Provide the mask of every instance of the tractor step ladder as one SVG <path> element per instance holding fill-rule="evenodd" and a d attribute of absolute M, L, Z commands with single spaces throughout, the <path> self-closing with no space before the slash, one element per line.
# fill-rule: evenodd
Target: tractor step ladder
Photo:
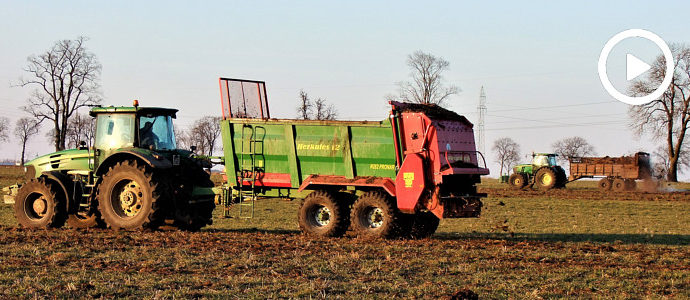
<path fill-rule="evenodd" d="M 265 159 L 264 154 L 264 141 L 266 132 L 264 127 L 245 124 L 242 129 L 242 135 L 239 162 L 239 168 L 237 176 L 239 180 L 239 184 L 232 192 L 232 203 L 238 206 L 237 218 L 244 219 L 250 219 L 254 217 L 255 205 L 257 198 L 257 190 L 256 183 L 260 175 L 264 170 Z"/>

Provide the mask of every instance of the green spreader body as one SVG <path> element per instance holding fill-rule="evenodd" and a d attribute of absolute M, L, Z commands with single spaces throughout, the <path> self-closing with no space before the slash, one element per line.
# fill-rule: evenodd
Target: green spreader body
<path fill-rule="evenodd" d="M 429 211 L 438 217 L 475 217 L 479 215 L 482 194 L 476 193 L 476 183 L 480 182 L 480 175 L 489 174 L 483 157 L 475 148 L 472 124 L 461 116 L 436 106 L 392 102 L 389 118 L 382 121 L 335 121 L 270 119 L 263 82 L 220 78 L 223 113 L 221 127 L 228 191 L 227 206 L 260 196 L 302 198 L 306 191 L 323 190 L 333 192 L 349 191 L 356 194 L 373 190 L 382 190 L 395 200 L 400 211 L 411 214 L 421 211 Z"/>

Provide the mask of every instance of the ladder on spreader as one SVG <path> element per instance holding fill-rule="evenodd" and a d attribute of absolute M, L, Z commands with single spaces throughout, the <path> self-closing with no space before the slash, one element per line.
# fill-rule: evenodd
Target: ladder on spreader
<path fill-rule="evenodd" d="M 266 131 L 264 127 L 245 124 L 242 129 L 242 133 L 241 146 L 239 156 L 239 168 L 237 176 L 239 183 L 233 191 L 232 199 L 232 203 L 238 206 L 237 218 L 249 219 L 254 217 L 254 213 L 255 203 L 257 199 L 257 188 L 256 183 L 259 178 L 260 174 L 264 172 L 265 163 L 264 150 L 264 140 L 266 135 Z"/>

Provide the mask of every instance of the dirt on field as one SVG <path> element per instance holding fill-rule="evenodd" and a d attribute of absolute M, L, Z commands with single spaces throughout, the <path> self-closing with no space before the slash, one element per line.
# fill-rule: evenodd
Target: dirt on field
<path fill-rule="evenodd" d="M 660 189 L 654 192 L 634 191 L 624 191 L 620 192 L 610 191 L 604 192 L 594 189 L 555 189 L 544 191 L 528 188 L 520 190 L 508 188 L 491 188 L 483 187 L 478 190 L 492 197 L 501 198 L 526 197 L 547 197 L 563 199 L 594 200 L 611 200 L 634 201 L 690 201 L 690 191 L 676 191 Z"/>
<path fill-rule="evenodd" d="M 198 233 L 174 232 L 118 232 L 103 230 L 80 231 L 64 230 L 29 230 L 0 227 L 0 297 L 76 297 L 164 297 L 198 298 L 204 297 L 292 298 L 373 297 L 378 298 L 419 297 L 463 299 L 515 297 L 520 298 L 547 298 L 566 295 L 573 297 L 639 297 L 657 295 L 685 297 L 690 286 L 686 248 L 586 243 L 561 243 L 442 237 L 425 240 L 322 239 L 305 236 L 295 232 L 277 232 L 210 231 Z"/>

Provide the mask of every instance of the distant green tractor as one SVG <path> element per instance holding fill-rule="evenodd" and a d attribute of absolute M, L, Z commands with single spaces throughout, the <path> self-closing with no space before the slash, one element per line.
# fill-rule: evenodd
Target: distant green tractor
<path fill-rule="evenodd" d="M 557 154 L 549 153 L 533 153 L 533 160 L 531 164 L 524 164 L 518 165 L 513 168 L 513 173 L 509 178 L 508 184 L 517 189 L 521 189 L 527 186 L 535 186 L 541 190 L 546 190 L 554 188 L 564 188 L 568 180 L 567 176 L 563 168 L 558 165 L 556 161 Z"/>
<path fill-rule="evenodd" d="M 94 146 L 88 149 L 82 141 L 82 147 L 48 154 L 26 163 L 26 183 L 21 185 L 14 196 L 14 209 L 16 218 L 22 226 L 32 228 L 60 227 L 66 222 L 73 228 L 105 226 L 115 229 L 131 229 L 154 228 L 165 225 L 173 226 L 186 230 L 197 230 L 210 223 L 214 206 L 213 183 L 204 168 L 210 166 L 209 158 L 196 156 L 192 151 L 177 149 L 175 139 L 172 120 L 176 116 L 177 109 L 139 107 L 136 100 L 133 107 L 94 107 L 89 114 L 97 119 Z"/>

